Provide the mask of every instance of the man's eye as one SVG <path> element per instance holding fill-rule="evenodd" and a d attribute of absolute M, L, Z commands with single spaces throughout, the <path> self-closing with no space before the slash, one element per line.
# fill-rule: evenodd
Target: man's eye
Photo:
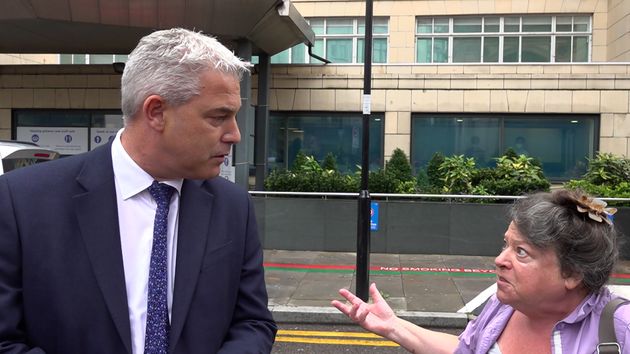
<path fill-rule="evenodd" d="M 516 251 L 517 255 L 520 256 L 527 256 L 527 251 L 522 248 L 518 247 Z"/>

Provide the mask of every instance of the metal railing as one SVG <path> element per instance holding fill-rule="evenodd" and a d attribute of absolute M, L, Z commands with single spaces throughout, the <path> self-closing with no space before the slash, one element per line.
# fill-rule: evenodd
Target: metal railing
<path fill-rule="evenodd" d="M 524 196 L 490 195 L 469 195 L 447 194 L 408 194 L 386 193 L 370 193 L 370 196 L 374 199 L 388 200 L 393 199 L 445 199 L 450 201 L 466 199 L 475 200 L 515 200 L 527 197 Z M 359 193 L 318 192 L 292 192 L 270 191 L 249 191 L 249 194 L 253 196 L 272 197 L 276 196 L 293 197 L 317 197 L 323 199 L 343 199 L 358 198 Z M 630 202 L 630 198 L 597 198 L 607 202 L 613 201 L 626 202 Z"/>

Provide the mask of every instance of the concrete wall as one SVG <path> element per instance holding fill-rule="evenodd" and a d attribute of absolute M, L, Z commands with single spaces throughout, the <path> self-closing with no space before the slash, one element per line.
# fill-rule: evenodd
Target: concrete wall
<path fill-rule="evenodd" d="M 376 200 L 379 204 L 379 231 L 371 231 L 371 252 L 379 253 L 441 254 L 493 256 L 499 254 L 503 241 L 503 235 L 509 223 L 507 216 L 509 204 L 485 204 L 414 201 Z M 259 232 L 264 248 L 271 249 L 354 252 L 357 247 L 357 200 L 350 199 L 282 198 L 253 196 Z M 615 225 L 627 241 L 630 234 L 630 208 L 620 208 L 615 217 Z M 621 254 L 624 259 L 630 259 L 630 243 L 626 242 Z"/>
<path fill-rule="evenodd" d="M 0 66 L 0 139 L 11 139 L 11 115 L 12 109 L 40 108 L 45 109 L 120 109 L 120 74 L 115 73 L 111 65 L 24 65 L 20 66 Z"/>

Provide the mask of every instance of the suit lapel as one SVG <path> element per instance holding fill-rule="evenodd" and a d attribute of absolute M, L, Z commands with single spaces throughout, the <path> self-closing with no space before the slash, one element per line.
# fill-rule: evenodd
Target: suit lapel
<path fill-rule="evenodd" d="M 120 238 L 115 188 L 110 149 L 104 147 L 93 151 L 86 159 L 84 167 L 77 177 L 77 182 L 87 191 L 74 196 L 74 206 L 81 234 L 86 247 L 97 282 L 102 292 L 104 299 L 113 321 L 126 348 L 127 353 L 131 353 L 131 335 Z"/>
<path fill-rule="evenodd" d="M 208 238 L 212 208 L 213 196 L 204 187 L 205 182 L 185 180 L 182 189 L 179 213 L 176 270 L 171 321 L 170 348 L 174 348 L 181 334 L 197 283 L 202 264 Z"/>

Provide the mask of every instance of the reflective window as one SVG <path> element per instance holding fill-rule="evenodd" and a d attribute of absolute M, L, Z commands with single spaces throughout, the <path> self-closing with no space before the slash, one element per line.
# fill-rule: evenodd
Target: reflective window
<path fill-rule="evenodd" d="M 313 53 L 334 63 L 363 63 L 364 57 L 364 45 L 365 23 L 363 18 L 313 18 L 308 20 L 316 36 L 315 42 L 312 49 Z M 387 18 L 375 17 L 372 24 L 373 30 L 372 63 L 386 63 L 389 27 L 389 22 Z M 308 47 L 304 44 L 300 44 L 272 56 L 271 63 L 294 63 L 298 64 L 309 63 L 322 63 L 321 61 L 308 55 Z"/>
<path fill-rule="evenodd" d="M 526 15 L 528 16 L 499 16 L 476 17 L 465 16 L 453 17 L 416 17 L 416 63 L 476 63 L 487 62 L 496 63 L 581 62 L 590 62 L 591 32 L 591 16 L 574 16 L 570 15 L 552 16 Z"/>
<path fill-rule="evenodd" d="M 363 115 L 359 113 L 306 113 L 284 112 L 271 112 L 269 126 L 268 149 L 268 165 L 270 169 L 283 169 L 291 167 L 296 156 L 299 151 L 314 157 L 321 163 L 329 152 L 335 156 L 340 171 L 348 173 L 356 171 L 357 166 L 361 166 L 362 126 Z M 384 131 L 383 114 L 372 114 L 370 124 L 370 146 L 369 150 L 370 168 L 375 169 L 383 166 L 383 137 Z"/>
<path fill-rule="evenodd" d="M 440 152 L 446 156 L 461 154 L 475 158 L 477 167 L 492 167 L 495 163 L 494 159 L 504 153 L 507 148 L 512 148 L 517 153 L 537 158 L 541 163 L 546 177 L 553 180 L 565 180 L 579 177 L 586 172 L 587 158 L 592 158 L 598 147 L 596 137 L 599 118 L 594 115 L 533 115 L 513 114 L 509 115 L 457 114 L 414 114 L 412 118 L 412 132 L 411 161 L 415 169 L 426 168 L 427 164 L 435 152 Z"/>
<path fill-rule="evenodd" d="M 111 64 L 115 62 L 126 62 L 128 55 L 99 54 L 59 54 L 59 60 L 60 64 Z"/>

